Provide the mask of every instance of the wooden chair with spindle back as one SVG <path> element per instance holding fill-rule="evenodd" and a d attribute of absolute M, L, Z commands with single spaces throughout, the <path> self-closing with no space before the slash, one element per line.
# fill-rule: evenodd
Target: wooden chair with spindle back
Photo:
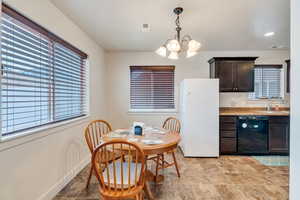
<path fill-rule="evenodd" d="M 127 140 L 116 139 L 109 142 L 104 143 L 95 149 L 92 158 L 92 162 L 93 168 L 100 185 L 99 190 L 100 194 L 104 200 L 117 199 L 127 199 L 129 198 L 137 200 L 143 200 L 143 191 L 145 180 L 145 156 L 142 149 L 136 144 L 125 141 Z M 108 156 L 109 152 L 112 156 L 111 162 L 108 162 Z"/>
<path fill-rule="evenodd" d="M 180 133 L 181 125 L 180 126 L 180 121 L 177 119 L 173 117 L 168 117 L 170 118 L 167 118 L 163 124 L 163 128 L 171 131 L 176 131 L 174 132 Z"/>
<path fill-rule="evenodd" d="M 172 155 L 173 162 L 171 163 L 167 162 L 165 159 L 165 155 L 163 154 L 158 154 L 154 159 L 156 162 L 156 177 L 158 177 L 158 171 L 161 169 L 167 168 L 173 166 L 173 165 L 175 166 L 178 177 L 180 177 L 180 174 L 176 158 L 175 154 L 176 148 L 175 148 L 170 151 L 166 153 Z M 172 131 L 179 134 L 180 132 L 181 127 L 180 122 L 179 120 L 173 117 L 168 117 L 163 124 L 163 128 L 167 130 Z"/>
<path fill-rule="evenodd" d="M 86 128 L 85 131 L 85 136 L 86 142 L 88 146 L 91 153 L 92 154 L 95 149 L 100 145 L 102 140 L 101 139 L 102 137 L 112 131 L 111 125 L 107 122 L 103 120 L 95 120 L 91 122 L 90 122 Z M 92 165 L 91 166 L 86 186 L 87 189 L 89 186 L 89 185 L 91 178 L 93 172 Z"/>

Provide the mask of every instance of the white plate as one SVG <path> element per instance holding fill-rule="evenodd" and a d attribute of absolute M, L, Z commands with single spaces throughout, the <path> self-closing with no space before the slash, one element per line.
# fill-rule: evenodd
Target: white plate
<path fill-rule="evenodd" d="M 130 142 L 137 142 L 138 140 L 138 138 L 128 138 L 127 141 Z"/>
<path fill-rule="evenodd" d="M 125 135 L 124 135 L 117 133 L 113 132 L 109 134 L 109 137 L 114 138 L 122 138 L 127 136 Z"/>
<path fill-rule="evenodd" d="M 144 139 L 140 141 L 143 143 L 149 145 L 161 144 L 164 142 L 161 140 L 148 139 Z"/>

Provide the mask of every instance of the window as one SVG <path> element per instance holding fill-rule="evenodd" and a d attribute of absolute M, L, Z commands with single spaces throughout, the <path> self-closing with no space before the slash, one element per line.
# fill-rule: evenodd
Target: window
<path fill-rule="evenodd" d="M 87 55 L 28 19 L 7 6 L 3 4 L 2 9 L 1 36 L 1 119 L 2 123 L 1 132 L 3 136 L 40 126 L 74 118 L 86 115 L 86 90 L 85 86 L 86 82 L 85 62 Z"/>
<path fill-rule="evenodd" d="M 255 80 L 254 93 L 249 93 L 249 98 L 254 99 L 266 98 L 269 99 L 278 99 L 283 97 L 281 96 L 283 96 L 281 91 L 283 87 L 282 86 L 282 65 L 256 65 L 255 70 Z"/>
<path fill-rule="evenodd" d="M 145 110 L 160 109 L 175 109 L 174 98 L 174 66 L 130 66 L 130 101 L 131 109 L 141 109 Z"/>

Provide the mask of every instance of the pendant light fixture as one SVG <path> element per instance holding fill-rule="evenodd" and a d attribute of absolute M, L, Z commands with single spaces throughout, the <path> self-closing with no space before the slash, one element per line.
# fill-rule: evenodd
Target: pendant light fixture
<path fill-rule="evenodd" d="M 192 39 L 190 35 L 186 35 L 181 38 L 181 37 L 180 33 L 182 29 L 180 26 L 180 18 L 179 20 L 180 15 L 183 11 L 183 8 L 179 7 L 178 7 L 173 10 L 174 12 L 177 16 L 175 21 L 176 29 L 176 34 L 174 38 L 173 39 L 169 39 L 166 41 L 164 45 L 160 46 L 156 51 L 157 54 L 163 57 L 167 57 L 170 59 L 178 59 L 180 54 L 185 54 L 185 58 L 189 58 L 197 54 L 200 48 L 201 48 L 201 44 L 198 42 Z"/>

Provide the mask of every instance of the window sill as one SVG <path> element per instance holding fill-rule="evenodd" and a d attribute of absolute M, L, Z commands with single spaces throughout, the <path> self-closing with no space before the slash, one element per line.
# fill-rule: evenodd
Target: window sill
<path fill-rule="evenodd" d="M 60 122 L 55 124 L 47 125 L 37 128 L 25 131 L 9 136 L 2 136 L 0 140 L 0 152 L 9 148 L 32 141 L 39 138 L 45 137 L 52 134 L 57 133 L 66 129 L 66 126 L 72 126 L 83 123 L 88 122 L 90 117 L 91 116 L 87 115 L 85 116 L 65 121 Z"/>
<path fill-rule="evenodd" d="M 128 114 L 167 114 L 171 113 L 175 114 L 179 112 L 178 111 L 177 109 L 130 109 L 128 112 Z"/>

